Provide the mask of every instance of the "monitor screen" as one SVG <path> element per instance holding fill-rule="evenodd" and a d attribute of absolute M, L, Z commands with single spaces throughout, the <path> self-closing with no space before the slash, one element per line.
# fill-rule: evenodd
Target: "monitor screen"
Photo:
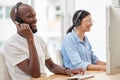
<path fill-rule="evenodd" d="M 106 34 L 107 38 L 106 39 L 106 53 L 107 51 L 106 56 L 106 60 L 107 64 L 106 68 L 107 74 L 112 74 L 119 73 L 120 71 L 120 6 L 111 6 L 107 7 L 107 15 L 106 13 L 107 19 L 107 26 L 106 31 L 107 29 Z"/>

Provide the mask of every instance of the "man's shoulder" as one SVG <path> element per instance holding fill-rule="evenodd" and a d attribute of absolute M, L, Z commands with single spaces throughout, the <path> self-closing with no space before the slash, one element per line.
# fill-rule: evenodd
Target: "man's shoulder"
<path fill-rule="evenodd" d="M 23 38 L 19 37 L 21 36 L 17 34 L 15 34 L 11 36 L 5 41 L 5 43 L 3 44 L 7 45 L 19 43 L 21 41 L 22 41 Z"/>

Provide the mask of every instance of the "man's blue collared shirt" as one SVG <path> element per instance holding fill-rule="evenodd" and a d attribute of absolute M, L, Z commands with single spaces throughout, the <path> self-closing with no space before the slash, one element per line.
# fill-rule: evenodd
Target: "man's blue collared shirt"
<path fill-rule="evenodd" d="M 77 34 L 76 34 L 74 30 L 71 31 L 73 32 L 68 33 L 63 40 L 62 45 L 62 49 L 61 47 L 62 53 L 64 64 L 65 67 L 73 69 L 78 68 L 88 69 L 87 68 L 87 66 L 90 64 L 95 64 L 98 59 L 93 53 L 92 48 L 88 40 L 87 36 L 84 37 L 84 41 L 81 41 Z"/>

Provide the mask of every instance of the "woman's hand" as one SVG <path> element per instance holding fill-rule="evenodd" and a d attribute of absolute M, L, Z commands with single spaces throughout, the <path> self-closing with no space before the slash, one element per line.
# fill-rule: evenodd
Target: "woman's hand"
<path fill-rule="evenodd" d="M 67 69 L 66 67 L 65 72 L 65 74 L 69 76 L 74 76 L 72 75 L 79 74 L 84 75 L 85 71 L 85 70 L 80 68 L 78 69 Z"/>

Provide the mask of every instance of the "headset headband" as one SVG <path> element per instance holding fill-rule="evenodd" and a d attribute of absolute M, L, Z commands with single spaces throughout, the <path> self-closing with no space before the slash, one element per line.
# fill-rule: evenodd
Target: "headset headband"
<path fill-rule="evenodd" d="M 15 11 L 16 21 L 20 22 L 19 21 L 18 10 L 19 6 L 24 3 L 20 2 L 18 2 L 15 7 Z"/>
<path fill-rule="evenodd" d="M 20 2 L 16 4 L 15 9 L 15 14 L 18 14 L 18 9 L 21 4 L 22 4 L 24 3 Z"/>
<path fill-rule="evenodd" d="M 79 18 L 83 12 L 84 11 L 80 11 L 78 15 L 77 16 L 76 20 L 75 20 L 74 24 L 77 24 L 77 22 Z M 78 24 L 79 24 L 79 23 L 78 22 Z"/>

